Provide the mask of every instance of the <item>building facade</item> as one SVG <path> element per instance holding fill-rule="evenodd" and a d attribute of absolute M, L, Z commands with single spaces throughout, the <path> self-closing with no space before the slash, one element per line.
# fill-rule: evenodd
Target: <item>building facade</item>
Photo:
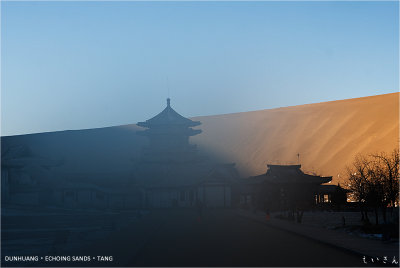
<path fill-rule="evenodd" d="M 145 129 L 136 134 L 147 137 L 148 143 L 142 150 L 141 157 L 136 165 L 135 180 L 136 185 L 143 189 L 145 194 L 144 201 L 146 208 L 196 207 L 200 205 L 205 207 L 222 208 L 231 206 L 232 183 L 240 178 L 233 164 L 221 164 L 210 161 L 206 158 L 199 155 L 197 146 L 190 143 L 190 137 L 201 133 L 200 129 L 192 128 L 200 125 L 200 121 L 193 121 L 178 114 L 171 106 L 171 102 L 168 97 L 166 108 L 153 118 L 137 124 Z"/>
<path fill-rule="evenodd" d="M 331 181 L 332 177 L 327 177 L 308 174 L 304 173 L 301 169 L 301 165 L 275 165 L 267 164 L 267 173 L 241 180 L 240 186 L 239 205 L 243 207 L 254 208 L 265 210 L 277 211 L 292 210 L 305 210 L 322 207 L 321 204 L 329 204 L 329 206 L 345 203 L 347 191 L 339 186 L 329 185 L 322 185 Z"/>

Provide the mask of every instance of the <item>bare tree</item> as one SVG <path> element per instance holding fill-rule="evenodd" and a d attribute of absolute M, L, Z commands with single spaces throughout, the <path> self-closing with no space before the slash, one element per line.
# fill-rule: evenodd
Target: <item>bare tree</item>
<path fill-rule="evenodd" d="M 367 156 L 357 155 L 351 167 L 347 167 L 347 172 L 349 184 L 349 189 L 352 191 L 355 198 L 359 203 L 362 216 L 362 220 L 369 221 L 367 211 L 368 207 L 374 209 L 375 215 L 375 221 L 378 225 L 378 215 L 379 209 L 381 209 L 384 221 L 386 222 L 386 208 L 389 206 L 393 207 L 398 204 L 399 194 L 399 149 L 396 149 L 389 155 L 384 152 L 377 154 Z"/>
<path fill-rule="evenodd" d="M 393 212 L 393 207 L 397 205 L 399 197 L 399 149 L 397 148 L 392 151 L 393 152 L 389 155 L 384 152 L 377 154 L 371 156 L 377 160 L 380 163 L 375 166 L 380 169 L 384 195 L 384 206 L 382 207 L 383 211 L 384 220 L 386 221 L 386 208 L 388 204 L 391 208 L 391 215 Z"/>
<path fill-rule="evenodd" d="M 394 207 L 398 203 L 399 193 L 399 150 L 398 148 L 392 151 L 391 155 L 388 155 L 384 152 L 379 154 L 371 155 L 375 158 L 379 159 L 383 165 L 383 169 L 382 174 L 385 184 L 385 190 L 389 202 L 391 207 Z"/>
<path fill-rule="evenodd" d="M 387 202 L 385 191 L 385 183 L 383 174 L 384 172 L 380 161 L 370 156 L 369 160 L 365 163 L 368 175 L 367 188 L 367 192 L 366 201 L 368 206 L 374 209 L 375 215 L 375 222 L 377 226 L 379 223 L 379 208 L 386 208 Z M 386 223 L 385 212 L 384 214 L 384 219 Z"/>
<path fill-rule="evenodd" d="M 365 157 L 361 155 L 357 155 L 351 167 L 346 167 L 346 171 L 348 176 L 349 185 L 348 183 L 349 188 L 352 192 L 355 199 L 359 204 L 362 218 L 363 221 L 369 222 L 367 211 L 366 203 L 368 194 L 369 186 L 369 180 L 368 165 L 368 161 Z"/>

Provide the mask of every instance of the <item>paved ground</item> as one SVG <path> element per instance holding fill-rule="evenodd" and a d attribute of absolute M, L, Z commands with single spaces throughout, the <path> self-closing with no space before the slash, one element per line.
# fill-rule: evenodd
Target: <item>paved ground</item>
<path fill-rule="evenodd" d="M 254 266 L 364 266 L 361 257 L 340 250 L 290 233 L 272 228 L 260 223 L 238 216 L 232 211 L 207 211 L 200 220 L 195 212 L 174 212 L 164 218 L 163 224 L 153 233 L 152 237 L 129 261 L 128 266 Z"/>
<path fill-rule="evenodd" d="M 379 258 L 381 261 L 385 255 L 390 263 L 399 261 L 399 244 L 398 239 L 393 241 L 382 241 L 377 239 L 375 240 L 348 234 L 343 230 L 331 230 L 318 226 L 312 226 L 305 224 L 300 224 L 286 220 L 282 220 L 272 217 L 267 221 L 265 217 L 265 213 L 260 212 L 254 213 L 244 210 L 236 210 L 237 214 L 248 219 L 251 219 L 266 225 L 303 236 L 312 239 L 320 241 L 320 242 L 344 249 L 362 256 L 366 256 L 367 260 L 375 259 Z"/>
<path fill-rule="evenodd" d="M 65 263 L 67 262 L 55 262 L 39 263 L 35 266 L 70 266 L 79 267 L 83 266 L 154 267 L 245 267 L 291 267 L 327 267 L 359 267 L 370 266 L 371 264 L 365 265 L 361 256 L 321 243 L 311 239 L 269 226 L 262 222 L 239 215 L 237 211 L 212 210 L 205 211 L 201 219 L 196 211 L 188 210 L 161 210 L 154 211 L 120 230 L 113 232 L 105 239 L 100 240 L 91 246 L 84 246 L 67 251 L 60 252 L 56 255 L 72 255 L 90 256 L 94 259 L 98 256 L 112 256 L 112 261 L 100 261 Z"/>

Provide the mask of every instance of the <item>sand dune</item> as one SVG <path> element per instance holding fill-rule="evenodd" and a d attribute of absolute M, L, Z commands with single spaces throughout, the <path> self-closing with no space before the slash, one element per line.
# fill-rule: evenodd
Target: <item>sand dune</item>
<path fill-rule="evenodd" d="M 242 177 L 260 174 L 266 171 L 266 163 L 297 164 L 297 154 L 300 153 L 300 161 L 305 171 L 333 177 L 333 183 L 344 180 L 344 167 L 351 162 L 357 153 L 365 154 L 393 150 L 399 143 L 399 93 L 368 97 L 289 107 L 259 111 L 193 118 L 202 122 L 198 128 L 204 130 L 201 134 L 191 138 L 191 142 L 196 144 L 202 152 L 213 153 L 219 157 L 221 162 L 236 162 Z M 29 145 L 37 154 L 54 159 L 64 159 L 64 164 L 60 169 L 75 173 L 102 173 L 113 172 L 131 173 L 135 160 L 139 156 L 141 146 L 146 143 L 146 139 L 134 133 L 141 128 L 135 125 L 126 125 L 106 128 L 58 132 L 2 137 L 2 151 L 11 146 L 22 144 Z"/>
<path fill-rule="evenodd" d="M 383 95 L 282 108 L 242 113 L 194 118 L 202 122 L 203 134 L 194 137 L 192 141 L 219 154 L 229 161 L 236 162 L 240 170 L 244 176 L 265 173 L 267 163 L 279 163 L 284 164 L 297 163 L 297 154 L 300 153 L 300 162 L 304 170 L 324 175 L 333 176 L 333 184 L 343 180 L 345 166 L 351 163 L 357 153 L 367 154 L 384 151 L 392 151 L 399 143 L 399 93 L 392 93 Z"/>

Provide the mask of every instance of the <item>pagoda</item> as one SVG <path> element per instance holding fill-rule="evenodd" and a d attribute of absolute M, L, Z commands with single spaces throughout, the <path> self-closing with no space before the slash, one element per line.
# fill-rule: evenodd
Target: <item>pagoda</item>
<path fill-rule="evenodd" d="M 142 161 L 156 163 L 177 163 L 192 162 L 197 159 L 197 150 L 196 145 L 189 144 L 189 137 L 199 134 L 201 130 L 191 128 L 202 124 L 198 121 L 193 121 L 184 117 L 171 108 L 170 99 L 168 97 L 166 108 L 154 117 L 143 122 L 139 122 L 137 125 L 148 129 L 136 133 L 148 137 L 149 142 L 148 146 L 144 147 L 142 153 Z"/>
<path fill-rule="evenodd" d="M 222 164 L 210 159 L 203 153 L 198 152 L 196 145 L 190 143 L 190 137 L 200 134 L 202 130 L 192 128 L 202 124 L 198 121 L 194 121 L 184 117 L 172 109 L 169 97 L 165 109 L 151 119 L 136 124 L 145 129 L 136 133 L 147 138 L 148 144 L 142 147 L 141 156 L 135 164 L 134 169 L 134 181 L 136 185 L 143 192 L 143 206 L 148 209 L 153 208 L 195 207 L 201 204 L 208 207 L 231 207 L 231 187 L 232 181 L 236 180 L 238 175 L 233 164 Z"/>

